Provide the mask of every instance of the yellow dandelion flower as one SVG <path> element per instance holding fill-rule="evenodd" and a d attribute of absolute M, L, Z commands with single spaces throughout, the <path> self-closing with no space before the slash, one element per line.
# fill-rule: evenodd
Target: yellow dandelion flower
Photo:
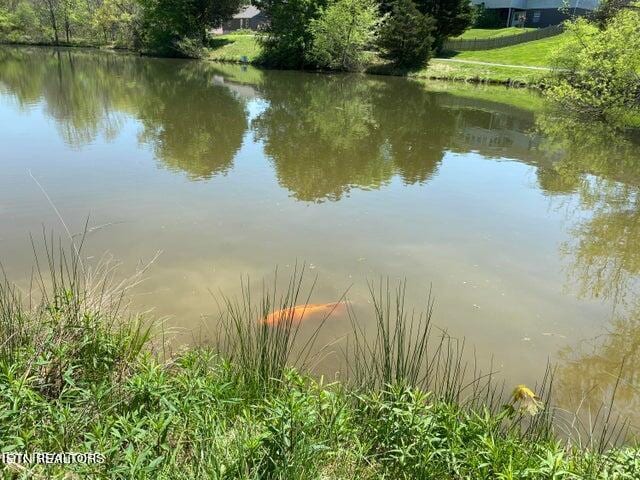
<path fill-rule="evenodd" d="M 537 414 L 542 409 L 542 403 L 537 395 L 529 388 L 525 384 L 521 384 L 516 386 L 512 394 L 512 398 L 511 403 L 513 404 L 520 403 L 520 411 L 529 413 L 532 416 Z"/>

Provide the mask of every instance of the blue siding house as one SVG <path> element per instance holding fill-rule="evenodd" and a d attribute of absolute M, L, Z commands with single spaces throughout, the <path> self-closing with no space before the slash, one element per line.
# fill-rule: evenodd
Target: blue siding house
<path fill-rule="evenodd" d="M 474 5 L 483 5 L 488 10 L 495 10 L 503 20 L 505 26 L 545 27 L 558 24 L 567 19 L 576 16 L 587 15 L 594 11 L 599 5 L 599 0 L 475 0 L 471 0 Z"/>

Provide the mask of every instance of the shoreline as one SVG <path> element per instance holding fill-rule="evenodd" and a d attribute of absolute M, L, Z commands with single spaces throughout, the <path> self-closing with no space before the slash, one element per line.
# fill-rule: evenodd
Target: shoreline
<path fill-rule="evenodd" d="M 624 428 L 605 419 L 601 431 L 575 431 L 575 437 L 564 439 L 553 427 L 559 412 L 552 402 L 552 374 L 550 369 L 534 391 L 522 384 L 505 395 L 492 375 L 462 374 L 468 370 L 457 339 L 445 335 L 431 339 L 430 312 L 425 323 L 387 308 L 403 299 L 402 293 L 371 294 L 380 342 L 374 343 L 354 327 L 345 375 L 328 380 L 313 375 L 305 359 L 312 355 L 317 333 L 311 335 L 298 355 L 293 349 L 299 326 L 287 312 L 295 306 L 303 276 L 293 278 L 280 303 L 269 306 L 270 292 L 258 303 L 251 303 L 249 293 L 236 301 L 222 296 L 221 337 L 210 345 L 194 345 L 167 353 L 165 333 L 150 319 L 120 310 L 122 290 L 115 289 L 97 303 L 87 294 L 93 285 L 75 266 L 70 272 L 50 270 L 56 285 L 70 286 L 41 291 L 43 302 L 35 307 L 22 302 L 11 282 L 0 283 L 0 304 L 4 305 L 3 326 L 0 332 L 0 405 L 5 412 L 20 412 L 7 417 L 0 430 L 12 443 L 12 455 L 34 452 L 94 452 L 103 459 L 95 463 L 27 465 L 31 474 L 66 479 L 69 473 L 108 478 L 122 471 L 135 478 L 263 478 L 267 479 L 350 478 L 617 478 L 638 473 L 638 441 L 618 442 Z M 279 314 L 275 325 L 264 322 L 269 311 Z"/>
<path fill-rule="evenodd" d="M 343 73 L 362 74 L 380 76 L 389 76 L 409 79 L 441 81 L 461 84 L 501 86 L 510 88 L 527 89 L 538 91 L 543 90 L 545 86 L 545 82 L 541 80 L 528 80 L 517 75 L 496 73 L 490 69 L 506 70 L 518 70 L 502 64 L 490 65 L 481 64 L 475 65 L 471 62 L 456 62 L 458 69 L 442 69 L 438 64 L 450 63 L 441 58 L 433 57 L 429 62 L 427 66 L 420 71 L 403 73 L 383 65 L 372 65 L 359 72 L 342 72 L 322 70 L 290 70 L 303 72 L 329 74 Z M 176 57 L 149 55 L 121 46 L 74 42 L 68 43 L 57 43 L 46 41 L 31 42 L 23 41 L 9 41 L 0 39 L 0 46 L 83 49 L 121 53 L 150 58 L 188 60 L 251 66 L 257 68 L 268 70 L 283 70 L 275 68 L 271 68 L 260 62 L 254 60 L 244 61 L 204 56 L 200 58 Z M 525 67 L 520 70 L 541 71 L 536 69 L 529 69 Z M 206 49 L 207 53 L 211 53 L 211 49 Z"/>

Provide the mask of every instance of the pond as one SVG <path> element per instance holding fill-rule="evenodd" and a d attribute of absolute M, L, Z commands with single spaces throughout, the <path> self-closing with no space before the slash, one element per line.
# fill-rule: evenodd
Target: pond
<path fill-rule="evenodd" d="M 148 310 L 182 335 L 212 336 L 218 307 L 210 292 L 238 295 L 243 276 L 256 286 L 305 263 L 307 279 L 316 279 L 311 302 L 336 302 L 346 291 L 359 320 L 366 323 L 370 309 L 369 286 L 387 278 L 393 283 L 406 279 L 408 305 L 423 308 L 430 288 L 436 301 L 433 324 L 466 341 L 480 362 L 490 362 L 508 386 L 539 381 L 549 360 L 558 367 L 555 382 L 560 404 L 575 409 L 585 395 L 593 406 L 611 394 L 622 360 L 626 359 L 618 394 L 619 407 L 627 413 L 640 411 L 640 305 L 637 294 L 640 275 L 640 147 L 637 141 L 608 130 L 552 118 L 538 95 L 526 91 L 424 83 L 397 78 L 267 71 L 246 67 L 192 61 L 148 59 L 122 54 L 76 50 L 2 47 L 0 53 L 0 258 L 9 278 L 27 285 L 34 259 L 29 234 L 40 244 L 43 230 L 65 236 L 61 217 L 72 234 L 80 232 L 89 218 L 86 253 L 96 257 L 108 251 L 121 263 L 123 275 L 159 255 L 134 293 L 134 307 Z M 337 317 L 326 323 L 320 341 L 339 343 L 350 329 L 350 321 Z"/>

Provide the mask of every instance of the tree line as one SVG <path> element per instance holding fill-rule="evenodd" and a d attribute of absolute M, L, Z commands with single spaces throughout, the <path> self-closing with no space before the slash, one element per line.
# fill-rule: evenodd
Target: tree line
<path fill-rule="evenodd" d="M 423 67 L 435 51 L 440 50 L 447 37 L 459 35 L 472 24 L 475 12 L 468 0 L 260 0 L 259 6 L 269 15 L 270 23 L 262 39 L 265 63 L 283 68 L 327 68 L 343 70 L 355 70 L 372 61 L 372 52 L 389 61 L 397 67 L 407 69 Z"/>
<path fill-rule="evenodd" d="M 281 68 L 322 68 L 344 70 L 356 70 L 380 57 L 403 69 L 418 68 L 425 65 L 433 53 L 441 48 L 446 38 L 458 35 L 470 26 L 474 18 L 474 11 L 469 0 L 256 0 L 255 4 L 265 12 L 269 19 L 268 26 L 259 36 L 263 49 L 263 63 Z M 144 53 L 175 56 L 196 56 L 208 42 L 210 30 L 221 26 L 246 4 L 248 0 L 0 0 L 0 37 L 11 41 L 42 42 L 57 44 L 69 43 L 108 44 L 134 49 Z"/>
<path fill-rule="evenodd" d="M 0 34 L 3 39 L 11 41 L 31 43 L 45 42 L 54 44 L 86 42 L 96 44 L 114 43 L 124 46 L 132 44 L 134 30 L 133 23 L 138 14 L 137 7 L 131 0 L 0 0 Z"/>
<path fill-rule="evenodd" d="M 243 0 L 0 0 L 0 35 L 6 40 L 29 43 L 76 44 L 88 43 L 94 45 L 108 44 L 137 50 L 143 53 L 176 56 L 192 56 L 207 38 L 207 30 L 220 26 L 242 7 Z"/>

